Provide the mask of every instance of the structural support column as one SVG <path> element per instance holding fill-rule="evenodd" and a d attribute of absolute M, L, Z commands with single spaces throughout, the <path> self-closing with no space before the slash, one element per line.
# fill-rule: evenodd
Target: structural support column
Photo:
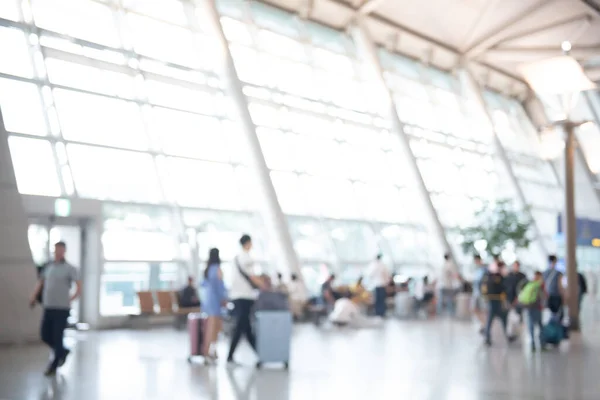
<path fill-rule="evenodd" d="M 205 20 L 203 25 L 208 33 L 215 38 L 217 49 L 216 60 L 220 69 L 221 77 L 226 85 L 227 92 L 234 104 L 243 133 L 242 144 L 247 150 L 249 165 L 256 178 L 257 189 L 259 193 L 261 212 L 275 250 L 278 266 L 286 266 L 291 273 L 295 273 L 301 280 L 302 276 L 299 263 L 287 225 L 287 221 L 278 201 L 276 193 L 270 177 L 270 172 L 265 161 L 258 137 L 256 133 L 256 127 L 249 112 L 247 99 L 243 91 L 243 87 L 238 77 L 234 62 L 230 52 L 227 40 L 220 22 L 220 18 L 216 7 L 215 0 L 198 0 L 197 5 L 203 8 Z M 205 55 L 212 58 L 214 55 Z"/>
<path fill-rule="evenodd" d="M 393 94 L 386 84 L 382 66 L 378 57 L 376 48 L 371 39 L 364 23 L 363 16 L 358 15 L 351 29 L 352 36 L 363 58 L 372 70 L 375 80 L 381 88 L 381 95 L 385 97 L 389 110 L 389 115 L 394 131 L 398 134 L 399 140 L 404 149 L 405 154 L 408 156 L 410 165 L 418 187 L 419 193 L 427 209 L 431 224 L 438 238 L 445 253 L 450 255 L 455 259 L 452 249 L 446 237 L 444 228 L 440 221 L 418 166 L 417 161 L 410 147 L 410 140 L 404 129 L 404 123 L 400 120 L 393 97 Z"/>
<path fill-rule="evenodd" d="M 27 236 L 28 221 L 17 186 L 8 143 L 8 136 L 3 124 L 2 115 L 0 111 L 0 322 L 0 344 L 9 343 L 19 343 L 39 340 L 40 307 L 36 307 L 33 311 L 29 307 L 29 297 L 32 292 L 36 282 L 36 274 Z"/>
<path fill-rule="evenodd" d="M 524 193 L 514 172 L 507 154 L 502 144 L 494 126 L 493 119 L 489 112 L 484 100 L 481 88 L 472 75 L 467 66 L 463 66 L 460 72 L 460 77 L 463 84 L 474 95 L 475 99 L 479 106 L 485 114 L 493 132 L 493 138 L 495 151 L 502 163 L 517 194 L 518 200 L 525 209 L 532 222 L 532 226 L 542 255 L 547 255 L 548 252 L 543 242 L 541 232 L 537 224 L 530 211 L 526 210 L 527 202 Z"/>
<path fill-rule="evenodd" d="M 575 124 L 568 121 L 564 124 L 565 136 L 565 232 L 565 258 L 567 271 L 568 285 L 568 305 L 570 329 L 575 331 L 579 330 L 579 301 L 578 303 L 579 290 L 576 257 L 576 238 L 575 193 L 574 194 L 575 184 L 574 170 L 575 162 Z"/>

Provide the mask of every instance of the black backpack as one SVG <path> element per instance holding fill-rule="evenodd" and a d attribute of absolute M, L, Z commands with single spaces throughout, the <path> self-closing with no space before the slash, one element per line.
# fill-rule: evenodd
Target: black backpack
<path fill-rule="evenodd" d="M 498 296 L 502 295 L 505 291 L 504 283 L 504 279 L 502 275 L 498 273 L 486 273 L 482 279 L 481 284 L 481 291 L 482 295 L 487 296 Z"/>
<path fill-rule="evenodd" d="M 581 273 L 578 273 L 579 286 L 581 295 L 582 294 L 586 294 L 587 292 L 587 284 L 585 276 Z"/>
<path fill-rule="evenodd" d="M 50 263 L 51 262 L 47 262 L 43 264 L 36 267 L 38 280 L 42 278 L 44 271 L 44 270 Z M 36 299 L 39 304 L 43 303 L 42 295 L 43 297 L 43 284 L 42 282 L 42 286 L 36 298 Z"/>

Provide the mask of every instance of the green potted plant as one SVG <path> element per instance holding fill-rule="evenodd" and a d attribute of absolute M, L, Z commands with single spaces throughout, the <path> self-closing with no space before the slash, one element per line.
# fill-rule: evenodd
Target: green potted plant
<path fill-rule="evenodd" d="M 493 202 L 486 202 L 481 209 L 475 213 L 474 224 L 470 226 L 457 229 L 460 235 L 462 240 L 461 244 L 464 254 L 474 254 L 484 252 L 484 251 L 492 255 L 499 255 L 510 246 L 515 251 L 518 249 L 527 249 L 531 241 L 529 231 L 531 224 L 531 219 L 525 210 L 519 210 L 510 199 L 505 199 Z"/>

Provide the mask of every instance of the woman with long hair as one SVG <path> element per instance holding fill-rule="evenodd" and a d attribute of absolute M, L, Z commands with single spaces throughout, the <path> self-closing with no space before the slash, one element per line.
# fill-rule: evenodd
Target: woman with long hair
<path fill-rule="evenodd" d="M 221 261 L 218 248 L 212 248 L 209 253 L 209 257 L 204 272 L 204 280 L 203 285 L 205 289 L 205 297 L 203 305 L 203 311 L 207 316 L 206 337 L 203 352 L 206 361 L 215 361 L 217 357 L 216 352 L 216 344 L 219 332 L 222 328 L 222 307 L 227 303 L 227 295 L 223 280 L 222 272 L 220 267 Z"/>

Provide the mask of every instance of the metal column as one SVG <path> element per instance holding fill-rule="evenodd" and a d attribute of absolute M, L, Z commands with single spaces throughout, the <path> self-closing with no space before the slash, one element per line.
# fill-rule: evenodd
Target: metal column
<path fill-rule="evenodd" d="M 227 94 L 232 98 L 234 108 L 238 115 L 243 134 L 240 138 L 247 150 L 249 165 L 256 178 L 257 188 L 262 201 L 260 201 L 261 212 L 268 230 L 270 239 L 275 245 L 276 257 L 279 264 L 288 268 L 290 272 L 298 275 L 299 279 L 302 279 L 301 269 L 295 252 L 285 216 L 279 204 L 275 190 L 270 177 L 270 172 L 265 161 L 258 137 L 256 133 L 256 127 L 249 112 L 247 99 L 243 91 L 243 86 L 239 79 L 220 20 L 216 5 L 214 0 L 200 0 L 195 3 L 202 8 L 204 12 L 205 21 L 204 27 L 215 38 L 218 49 L 217 54 L 221 77 L 226 85 Z"/>
<path fill-rule="evenodd" d="M 565 232 L 565 256 L 567 272 L 568 286 L 568 306 L 570 330 L 579 330 L 579 304 L 578 302 L 579 290 L 576 257 L 576 235 L 575 196 L 574 189 L 575 185 L 574 176 L 575 150 L 575 124 L 567 120 L 563 125 L 565 132 Z"/>
<path fill-rule="evenodd" d="M 476 81 L 467 67 L 463 66 L 460 74 L 464 84 L 471 88 L 477 102 L 484 112 L 492 129 L 495 152 L 500 157 L 501 161 L 508 172 L 509 178 L 512 183 L 517 195 L 519 201 L 523 207 L 527 207 L 527 202 L 524 193 L 514 172 L 507 154 L 502 144 L 494 126 L 493 120 L 485 103 L 481 89 L 479 85 Z M 547 255 L 548 252 L 543 242 L 541 232 L 537 224 L 530 211 L 526 210 L 527 213 L 532 222 L 532 226 L 539 245 L 543 255 Z"/>
<path fill-rule="evenodd" d="M 411 165 L 415 179 L 416 179 L 419 192 L 426 206 L 428 213 L 436 234 L 443 248 L 445 253 L 450 254 L 455 261 L 456 259 L 446 237 L 444 228 L 440 221 L 420 171 L 415 157 L 410 147 L 409 138 L 404 129 L 404 125 L 400 119 L 398 114 L 391 90 L 387 87 L 382 69 L 375 46 L 370 38 L 362 16 L 357 16 L 351 30 L 352 36 L 359 50 L 374 74 L 377 82 L 382 90 L 382 95 L 386 96 L 389 109 L 389 113 L 393 128 L 398 135 L 400 142 L 409 158 L 409 164 Z"/>

